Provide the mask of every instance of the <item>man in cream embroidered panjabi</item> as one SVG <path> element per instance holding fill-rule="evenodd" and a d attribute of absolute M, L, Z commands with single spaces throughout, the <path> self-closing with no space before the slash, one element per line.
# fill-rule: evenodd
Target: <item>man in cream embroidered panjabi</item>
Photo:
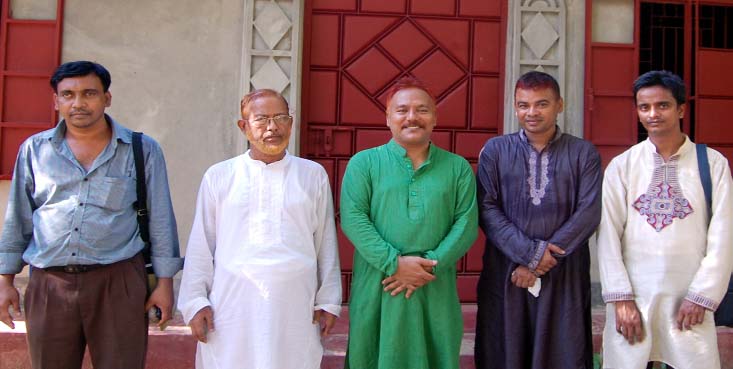
<path fill-rule="evenodd" d="M 607 304 L 606 321 L 603 338 L 604 368 L 644 369 L 649 361 L 663 362 L 677 369 L 720 368 L 716 331 L 713 315 L 727 288 L 733 261 L 733 234 L 730 229 L 733 213 L 733 185 L 727 160 L 717 151 L 707 148 L 712 180 L 712 215 L 708 211 L 699 173 L 695 144 L 680 130 L 680 122 L 685 112 L 685 87 L 679 76 L 663 71 L 651 71 L 639 77 L 634 84 L 635 103 L 639 119 L 649 133 L 649 138 L 613 159 L 606 170 L 603 187 L 603 211 L 598 243 L 598 252 L 603 298 Z"/>
<path fill-rule="evenodd" d="M 319 369 L 323 351 L 320 337 L 329 333 L 341 308 L 341 282 L 331 189 L 325 169 L 317 163 L 290 155 L 286 150 L 292 125 L 287 103 L 281 95 L 271 90 L 255 90 L 244 97 L 241 106 L 242 119 L 237 124 L 250 142 L 250 149 L 244 154 L 212 166 L 204 175 L 198 196 L 196 213 L 188 245 L 178 305 L 198 341 L 196 368 Z"/>
<path fill-rule="evenodd" d="M 600 219 L 601 166 L 599 154 L 591 143 L 562 132 L 555 122 L 564 105 L 557 81 L 546 73 L 534 71 L 522 75 L 516 83 L 514 108 L 522 131 L 489 139 L 479 157 L 478 176 L 479 222 L 487 237 L 482 270 L 478 286 L 478 309 L 475 352 L 476 368 L 481 369 L 592 369 L 590 258 L 588 239 L 595 230 Z"/>

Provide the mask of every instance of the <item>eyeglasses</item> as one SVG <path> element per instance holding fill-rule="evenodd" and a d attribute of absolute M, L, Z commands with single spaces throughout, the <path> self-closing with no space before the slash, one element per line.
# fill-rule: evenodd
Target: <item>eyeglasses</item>
<path fill-rule="evenodd" d="M 292 122 L 292 116 L 288 115 L 277 115 L 272 117 L 260 117 L 249 121 L 252 126 L 258 128 L 265 128 L 269 125 L 270 121 L 274 122 L 277 126 L 281 127 L 286 125 Z"/>

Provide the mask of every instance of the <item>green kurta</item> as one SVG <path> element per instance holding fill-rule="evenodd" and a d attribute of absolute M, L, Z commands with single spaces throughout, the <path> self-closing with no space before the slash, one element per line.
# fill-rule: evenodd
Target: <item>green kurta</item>
<path fill-rule="evenodd" d="M 456 288 L 456 264 L 477 238 L 477 212 L 475 176 L 467 160 L 431 144 L 426 162 L 415 171 L 403 147 L 392 140 L 385 145 L 357 153 L 349 162 L 343 181 L 341 196 L 341 227 L 355 247 L 353 277 L 349 310 L 350 330 L 345 369 L 451 369 L 459 367 L 459 354 L 463 327 L 462 316 Z M 380 281 L 396 272 L 399 255 L 415 255 L 439 261 L 434 270 L 435 280 L 420 288 L 407 300 L 403 292 L 395 297 L 384 291 Z"/>

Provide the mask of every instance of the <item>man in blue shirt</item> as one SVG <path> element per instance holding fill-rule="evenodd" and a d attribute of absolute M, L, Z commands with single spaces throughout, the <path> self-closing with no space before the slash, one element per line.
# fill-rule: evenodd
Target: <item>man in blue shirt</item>
<path fill-rule="evenodd" d="M 135 208 L 137 179 L 131 143 L 132 131 L 118 124 L 103 112 L 111 103 L 109 72 L 101 65 L 85 60 L 60 65 L 50 80 L 54 93 L 55 107 L 63 118 L 54 129 L 31 136 L 20 147 L 13 175 L 4 227 L 0 239 L 0 321 L 14 329 L 11 312 L 19 312 L 19 293 L 13 284 L 14 276 L 28 263 L 31 267 L 30 279 L 25 294 L 25 308 L 29 348 L 33 368 L 80 368 L 85 348 L 88 344 L 93 366 L 99 369 L 144 368 L 147 338 L 146 310 L 155 305 L 162 310 L 161 326 L 171 317 L 173 302 L 172 277 L 182 266 L 164 159 L 159 145 L 151 138 L 142 136 L 150 220 L 151 260 L 159 282 L 146 301 L 146 276 L 141 251 L 145 245 L 139 235 Z"/>

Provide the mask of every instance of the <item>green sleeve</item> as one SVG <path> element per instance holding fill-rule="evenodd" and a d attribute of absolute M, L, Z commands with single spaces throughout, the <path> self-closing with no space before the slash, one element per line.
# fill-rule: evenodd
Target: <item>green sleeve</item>
<path fill-rule="evenodd" d="M 470 165 L 464 161 L 460 171 L 456 189 L 457 193 L 453 223 L 449 232 L 441 241 L 435 249 L 425 253 L 425 257 L 429 259 L 438 261 L 438 264 L 433 271 L 437 273 L 442 265 L 453 266 L 466 253 L 476 239 L 478 234 L 478 214 L 476 194 L 476 182 Z"/>
<path fill-rule="evenodd" d="M 373 192 L 370 171 L 369 156 L 358 154 L 352 158 L 347 166 L 342 183 L 340 202 L 341 226 L 345 234 L 354 245 L 357 251 L 370 265 L 388 275 L 394 274 L 397 269 L 397 259 L 399 251 L 382 238 L 377 230 L 373 220 L 374 216 L 371 212 L 371 200 Z"/>

